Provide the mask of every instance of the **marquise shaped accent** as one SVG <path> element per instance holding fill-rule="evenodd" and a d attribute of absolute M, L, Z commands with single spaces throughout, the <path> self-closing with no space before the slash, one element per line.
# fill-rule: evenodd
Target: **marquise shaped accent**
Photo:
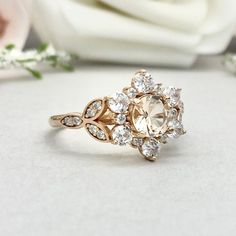
<path fill-rule="evenodd" d="M 93 120 L 97 119 L 104 111 L 105 107 L 105 103 L 104 103 L 103 99 L 94 99 L 96 100 L 92 100 L 86 107 L 83 113 L 83 115 L 84 119 L 88 119 Z"/>
<path fill-rule="evenodd" d="M 70 115 L 72 114 L 68 115 L 62 118 L 61 121 L 60 121 L 63 126 L 70 128 L 81 128 L 83 123 L 83 119 L 78 115 Z"/>
<path fill-rule="evenodd" d="M 94 122 L 90 122 L 92 123 L 87 123 L 85 127 L 85 128 L 90 135 L 97 140 L 103 142 L 109 142 L 110 138 L 109 139 L 109 134 L 110 130 L 106 127 L 105 127 L 101 124 Z"/>

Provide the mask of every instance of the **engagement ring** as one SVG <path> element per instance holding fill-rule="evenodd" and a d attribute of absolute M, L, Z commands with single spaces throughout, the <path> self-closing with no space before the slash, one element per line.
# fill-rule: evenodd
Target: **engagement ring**
<path fill-rule="evenodd" d="M 129 144 L 132 148 L 138 149 L 142 156 L 148 160 L 153 161 L 159 156 L 161 145 L 167 143 L 168 138 L 173 139 L 177 138 L 185 133 L 182 123 L 182 117 L 184 110 L 184 105 L 180 98 L 181 89 L 173 87 L 162 87 L 162 84 L 156 84 L 150 74 L 145 70 L 139 70 L 133 77 L 130 86 L 124 88 L 122 92 L 117 92 L 112 95 L 92 100 L 86 107 L 82 113 L 75 112 L 59 115 L 52 116 L 49 121 L 52 127 L 63 127 L 75 129 L 85 128 L 89 135 L 98 141 L 119 145 L 125 145 Z"/>

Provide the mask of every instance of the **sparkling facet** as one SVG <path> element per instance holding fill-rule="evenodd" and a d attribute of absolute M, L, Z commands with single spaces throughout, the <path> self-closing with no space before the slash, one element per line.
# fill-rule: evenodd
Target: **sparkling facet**
<path fill-rule="evenodd" d="M 99 128 L 96 126 L 92 124 L 89 124 L 88 126 L 88 130 L 92 135 L 96 136 L 98 131 L 99 131 Z"/>
<path fill-rule="evenodd" d="M 74 117 L 74 120 L 73 118 L 74 122 L 73 120 L 74 124 L 77 126 L 78 126 L 82 123 L 82 119 L 79 117 Z"/>
<path fill-rule="evenodd" d="M 145 141 L 141 148 L 141 152 L 145 157 L 150 158 L 157 157 L 160 149 L 160 143 L 154 139 L 149 139 Z"/>
<path fill-rule="evenodd" d="M 129 99 L 127 95 L 123 93 L 115 93 L 108 101 L 108 105 L 111 111 L 112 111 L 116 113 L 122 113 L 126 112 L 128 108 L 130 103 Z"/>
<path fill-rule="evenodd" d="M 127 89 L 126 93 L 128 97 L 132 99 L 136 97 L 137 93 L 137 90 L 136 89 L 131 87 L 132 88 Z"/>
<path fill-rule="evenodd" d="M 116 123 L 122 125 L 120 124 L 124 124 L 126 121 L 126 116 L 123 114 L 118 114 L 116 117 Z"/>
<path fill-rule="evenodd" d="M 82 122 L 82 119 L 79 117 L 71 116 L 67 116 L 69 117 L 65 117 L 63 120 L 64 125 L 68 126 L 69 127 L 79 126 Z"/>
<path fill-rule="evenodd" d="M 112 131 L 112 138 L 115 144 L 122 145 L 126 145 L 126 144 L 131 142 L 132 138 L 132 135 L 129 127 L 123 125 L 119 125 L 119 126 L 114 127 Z"/>
<path fill-rule="evenodd" d="M 132 80 L 132 83 L 134 87 L 139 91 L 137 92 L 145 93 L 152 92 L 154 90 L 155 86 L 154 80 L 150 74 L 145 72 L 140 72 L 142 73 L 137 73 Z"/>
<path fill-rule="evenodd" d="M 167 133 L 168 137 L 173 138 L 171 139 L 175 139 L 177 138 L 184 133 L 183 128 L 183 126 L 181 122 L 177 120 L 172 120 L 168 122 L 169 132 Z"/>
<path fill-rule="evenodd" d="M 132 142 L 133 145 L 136 146 L 141 146 L 143 143 L 143 139 L 139 137 L 133 137 Z"/>
<path fill-rule="evenodd" d="M 105 140 L 106 138 L 106 136 L 104 132 L 105 131 L 99 130 L 96 135 L 98 139 Z"/>
<path fill-rule="evenodd" d="M 170 87 L 166 87 L 163 91 L 163 94 L 167 100 L 168 105 L 171 106 L 176 106 L 178 103 L 180 99 L 180 89 L 174 88 L 176 87 L 168 86 Z"/>
<path fill-rule="evenodd" d="M 96 101 L 92 103 L 92 107 L 96 110 L 101 110 L 102 106 L 102 102 L 100 101 Z"/>
<path fill-rule="evenodd" d="M 86 112 L 86 117 L 89 118 L 94 117 L 96 115 L 97 111 L 97 110 L 91 107 L 92 108 L 88 108 Z"/>
<path fill-rule="evenodd" d="M 165 116 L 164 107 L 162 102 L 158 96 L 152 95 L 146 95 L 140 99 L 140 101 L 134 108 L 133 113 L 134 121 L 134 125 L 138 132 L 140 132 L 146 134 L 147 136 L 152 135 L 157 135 L 162 129 L 165 122 L 166 117 Z"/>

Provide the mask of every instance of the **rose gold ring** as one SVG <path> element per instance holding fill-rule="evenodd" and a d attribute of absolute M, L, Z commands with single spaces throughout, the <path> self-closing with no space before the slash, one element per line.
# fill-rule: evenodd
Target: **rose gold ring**
<path fill-rule="evenodd" d="M 98 141 L 118 145 L 125 145 L 129 144 L 132 148 L 137 148 L 144 158 L 153 162 L 158 157 L 161 145 L 167 143 L 168 138 L 175 139 L 187 132 L 183 129 L 182 120 L 184 109 L 183 103 L 180 99 L 180 95 L 181 89 L 170 86 L 165 88 L 159 83 L 155 83 L 152 77 L 147 71 L 142 69 L 133 76 L 130 86 L 124 88 L 122 92 L 117 92 L 110 96 L 106 96 L 102 98 L 95 99 L 89 102 L 82 113 L 74 112 L 50 117 L 49 122 L 52 127 L 64 127 L 74 129 L 79 129 L 83 127 L 86 129 L 90 136 Z"/>

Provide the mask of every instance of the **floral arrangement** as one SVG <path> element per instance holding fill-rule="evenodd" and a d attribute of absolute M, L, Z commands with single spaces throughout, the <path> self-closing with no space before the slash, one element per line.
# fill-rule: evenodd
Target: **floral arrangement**
<path fill-rule="evenodd" d="M 42 41 L 52 43 L 53 47 L 72 53 L 79 54 L 81 59 L 96 61 L 107 61 L 123 63 L 172 66 L 177 67 L 188 67 L 193 65 L 199 55 L 210 55 L 224 52 L 235 33 L 236 21 L 236 0 L 219 1 L 213 0 L 206 0 L 198 1 L 194 0 L 182 1 L 133 1 L 129 3 L 117 0 L 111 1 L 106 0 L 82 1 L 60 0 L 56 5 L 54 1 L 42 0 L 0 0 L 0 49 L 3 49 L 1 56 L 1 68 L 10 67 L 22 67 L 38 78 L 42 76 L 33 65 L 41 63 L 67 68 L 71 66 L 66 61 L 71 56 L 57 52 L 50 46 L 41 51 L 36 49 L 21 53 L 29 33 L 31 26 Z M 11 42 L 16 46 L 4 47 Z M 227 55 L 226 59 L 231 59 Z"/>
<path fill-rule="evenodd" d="M 72 63 L 77 56 L 61 51 L 56 51 L 51 45 L 45 44 L 40 45 L 37 49 L 34 49 L 26 51 L 22 51 L 16 48 L 14 44 L 8 44 L 0 53 L 0 69 L 13 68 L 21 68 L 26 70 L 31 73 L 32 76 L 38 79 L 42 78 L 42 75 L 40 71 L 36 69 L 38 65 L 42 65 L 50 66 L 56 68 L 61 68 L 67 71 L 73 70 L 73 66 Z"/>

